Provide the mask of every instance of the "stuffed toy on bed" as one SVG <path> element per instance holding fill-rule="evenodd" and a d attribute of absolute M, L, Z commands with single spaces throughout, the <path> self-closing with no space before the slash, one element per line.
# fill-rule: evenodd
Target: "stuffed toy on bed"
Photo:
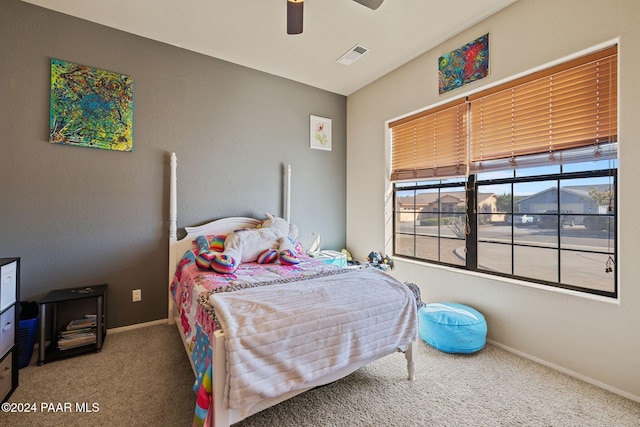
<path fill-rule="evenodd" d="M 208 263 L 215 272 L 224 274 L 233 273 L 240 263 L 256 262 L 264 264 L 279 260 L 282 265 L 297 265 L 299 261 L 295 248 L 295 240 L 298 235 L 298 229 L 296 225 L 290 224 L 285 220 L 267 213 L 266 218 L 259 226 L 253 229 L 243 229 L 229 233 L 224 241 L 224 249 L 221 254 L 205 250 L 201 250 L 198 256 L 200 263 L 196 262 L 200 268 L 207 268 Z"/>

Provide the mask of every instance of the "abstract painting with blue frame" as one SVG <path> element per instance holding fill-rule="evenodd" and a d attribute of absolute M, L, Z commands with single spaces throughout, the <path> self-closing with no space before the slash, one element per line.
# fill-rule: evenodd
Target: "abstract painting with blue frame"
<path fill-rule="evenodd" d="M 439 93 L 442 94 L 471 82 L 484 78 L 488 75 L 489 67 L 489 34 L 486 34 L 460 48 L 443 55 L 439 59 Z"/>
<path fill-rule="evenodd" d="M 133 137 L 133 80 L 131 76 L 72 63 L 52 58 L 51 63 L 50 122 L 50 131 L 49 142 L 54 143 L 121 151 L 132 151 Z"/>

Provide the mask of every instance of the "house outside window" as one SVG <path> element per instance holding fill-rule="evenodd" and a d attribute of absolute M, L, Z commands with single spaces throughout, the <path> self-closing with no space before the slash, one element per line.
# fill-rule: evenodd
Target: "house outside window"
<path fill-rule="evenodd" d="M 609 297 L 617 297 L 617 130 L 617 47 L 543 73 L 542 77 L 537 76 L 485 94 L 481 93 L 391 124 L 392 158 L 392 180 L 394 184 L 394 255 L 474 271 Z M 530 123 L 537 114 L 544 127 L 538 134 L 526 134 L 535 124 L 517 122 L 520 105 L 526 106 L 521 115 Z M 402 156 L 410 150 L 398 150 L 396 144 L 403 141 L 412 143 L 412 167 L 403 167 Z M 504 123 L 494 123 L 509 115 L 516 118 L 510 124 L 511 135 L 500 135 Z M 576 76 L 590 81 L 583 93 L 572 86 Z M 520 93 L 531 91 L 532 84 L 536 92 L 523 101 Z M 563 129 L 565 123 L 575 119 L 576 126 Z M 593 121 L 592 129 L 580 128 L 587 121 Z M 585 98 L 582 104 L 571 98 Z M 567 88 L 562 87 L 564 81 L 571 82 Z M 569 101 L 563 103 L 564 90 Z"/>

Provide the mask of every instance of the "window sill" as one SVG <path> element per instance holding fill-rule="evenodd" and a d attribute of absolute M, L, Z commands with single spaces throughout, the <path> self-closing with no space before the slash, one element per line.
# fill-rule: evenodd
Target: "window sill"
<path fill-rule="evenodd" d="M 620 305 L 620 296 L 614 298 L 595 295 L 577 291 L 538 284 L 521 280 L 472 271 L 456 268 L 438 264 L 433 264 L 394 256 L 390 256 L 394 263 L 405 263 L 423 267 L 437 269 L 459 274 L 499 282 L 515 285 L 525 286 L 526 287 L 549 292 L 583 298 L 587 299 L 616 305 Z"/>

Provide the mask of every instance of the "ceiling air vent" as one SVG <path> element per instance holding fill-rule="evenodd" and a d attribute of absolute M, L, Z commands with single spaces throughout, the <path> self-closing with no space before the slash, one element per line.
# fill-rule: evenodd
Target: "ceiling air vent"
<path fill-rule="evenodd" d="M 359 59 L 368 52 L 368 49 L 361 45 L 357 44 L 353 47 L 338 59 L 337 62 L 345 65 L 349 65 Z"/>

